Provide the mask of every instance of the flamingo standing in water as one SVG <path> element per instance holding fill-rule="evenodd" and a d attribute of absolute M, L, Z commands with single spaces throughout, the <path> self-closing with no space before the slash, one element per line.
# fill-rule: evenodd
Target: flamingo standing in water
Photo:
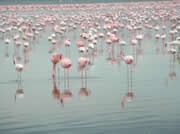
<path fill-rule="evenodd" d="M 64 45 L 65 43 L 66 51 L 66 55 L 67 53 L 67 46 L 68 48 L 68 57 L 70 57 L 70 50 L 71 42 L 68 38 L 66 41 L 65 39 Z"/>
<path fill-rule="evenodd" d="M 17 89 L 14 97 L 15 101 L 16 104 L 16 100 L 19 99 L 23 99 L 24 97 L 24 90 L 23 92 L 21 81 L 18 81 L 18 89 Z"/>
<path fill-rule="evenodd" d="M 134 98 L 134 93 L 132 91 L 132 68 L 130 71 L 130 75 L 129 72 L 128 65 L 131 65 L 133 63 L 134 59 L 131 55 L 125 56 L 123 50 L 122 52 L 121 50 L 120 55 L 123 60 L 127 65 L 127 77 L 128 89 L 128 93 L 123 97 L 122 102 L 122 106 L 123 108 L 126 101 L 131 102 Z M 129 79 L 129 75 L 130 77 L 130 82 Z"/>
<path fill-rule="evenodd" d="M 167 50 L 169 54 L 173 56 L 173 62 L 175 59 L 176 49 L 172 47 L 173 45 L 172 46 L 170 43 L 171 47 L 167 46 L 167 43 L 165 43 L 165 47 L 167 47 Z"/>
<path fill-rule="evenodd" d="M 172 55 L 170 58 L 170 62 L 169 63 L 170 67 L 170 71 L 168 75 L 170 79 L 170 80 L 174 80 L 176 78 L 176 74 L 175 63 L 176 59 L 175 61 L 176 49 L 172 48 L 168 48 L 168 52 L 171 56 Z M 169 80 L 168 78 L 167 84 L 169 85 Z M 173 58 L 171 57 L 173 56 Z"/>
<path fill-rule="evenodd" d="M 81 72 L 82 86 L 83 87 L 83 84 L 84 82 L 83 82 L 84 77 L 85 77 L 85 87 L 87 85 L 87 82 L 86 79 L 87 79 L 87 73 L 86 73 L 86 70 L 90 60 L 89 60 L 89 58 L 86 57 L 80 57 L 78 59 L 79 70 L 83 71 Z M 85 74 L 84 73 L 85 73 Z M 85 75 L 85 76 L 84 76 Z"/>
<path fill-rule="evenodd" d="M 121 57 L 125 63 L 129 65 L 133 63 L 134 58 L 130 55 L 125 56 L 123 51 L 121 51 L 120 54 Z"/>
<path fill-rule="evenodd" d="M 67 75 L 68 89 L 69 87 L 69 71 L 72 66 L 72 61 L 69 59 L 65 57 L 64 57 L 61 53 L 59 58 L 61 59 L 59 59 L 61 64 L 61 67 L 64 68 L 64 79 L 65 85 L 66 83 L 66 71 L 65 70 L 67 70 Z"/>

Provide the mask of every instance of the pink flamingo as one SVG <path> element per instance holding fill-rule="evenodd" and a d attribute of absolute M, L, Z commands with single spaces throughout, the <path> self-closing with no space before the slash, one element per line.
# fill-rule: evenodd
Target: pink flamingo
<path fill-rule="evenodd" d="M 67 53 L 67 46 L 68 48 L 68 55 L 70 58 L 70 51 L 71 41 L 68 39 L 64 41 L 64 42 L 66 49 L 66 55 Z"/>
<path fill-rule="evenodd" d="M 102 43 L 104 36 L 104 34 L 103 33 L 99 33 L 98 37 L 100 38 L 100 43 L 101 47 L 100 52 L 103 53 L 103 41 Z"/>
<path fill-rule="evenodd" d="M 120 51 L 120 55 L 122 59 L 125 63 L 129 65 L 133 63 L 134 58 L 130 55 L 125 56 L 123 51 Z"/>
<path fill-rule="evenodd" d="M 79 47 L 84 47 L 85 46 L 85 42 L 81 41 L 79 41 L 75 44 Z"/>
<path fill-rule="evenodd" d="M 24 98 L 24 92 L 21 86 L 22 86 L 21 79 L 21 73 L 23 69 L 23 65 L 21 64 L 16 64 L 15 67 L 16 65 L 16 69 L 19 73 L 19 74 L 18 78 L 19 76 L 18 84 L 18 89 L 17 89 L 14 97 L 15 101 L 15 103 L 17 98 L 20 99 Z"/>
<path fill-rule="evenodd" d="M 176 59 L 175 58 L 176 53 L 176 49 L 172 48 L 169 48 L 168 51 L 169 54 L 173 56 L 173 60 L 170 56 L 170 62 L 169 63 L 170 67 L 170 71 L 168 75 L 168 77 L 169 77 L 167 85 L 168 83 L 169 85 L 169 78 L 170 80 L 174 80 L 176 77 L 176 71 L 175 67 L 176 69 L 175 63 Z"/>
<path fill-rule="evenodd" d="M 167 48 L 167 52 L 171 55 L 173 56 L 173 60 L 175 60 L 176 49 L 172 47 L 166 46 L 169 44 L 165 43 L 165 47 Z M 171 46 L 175 44 L 172 44 L 170 43 Z"/>
<path fill-rule="evenodd" d="M 122 102 L 122 107 L 124 107 L 125 102 L 128 101 L 132 101 L 134 98 L 134 93 L 132 91 L 132 69 L 130 69 L 130 75 L 129 72 L 128 65 L 131 65 L 133 62 L 134 58 L 132 56 L 128 55 L 129 56 L 124 56 L 124 52 L 122 50 L 120 53 L 121 57 L 127 65 L 127 77 L 128 89 L 128 93 L 123 97 Z M 130 77 L 130 82 L 129 79 L 129 75 Z"/>
<path fill-rule="evenodd" d="M 60 55 L 60 59 L 61 67 L 64 68 L 64 80 L 65 86 L 66 84 L 66 71 L 65 70 L 67 70 L 67 79 L 68 85 L 67 85 L 69 89 L 69 71 L 72 66 L 72 61 L 69 59 L 65 57 L 61 54 Z"/>
<path fill-rule="evenodd" d="M 78 60 L 79 70 L 81 70 L 81 74 L 82 84 L 82 88 L 83 86 L 84 81 L 83 83 L 84 76 L 85 78 L 85 87 L 87 84 L 87 75 L 86 70 L 90 60 L 88 59 L 90 58 L 84 57 L 79 57 Z M 84 73 L 85 73 L 85 74 L 84 75 Z"/>

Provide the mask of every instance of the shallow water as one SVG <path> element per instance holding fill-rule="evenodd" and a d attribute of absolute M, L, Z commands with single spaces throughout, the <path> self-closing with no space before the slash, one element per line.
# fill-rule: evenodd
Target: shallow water
<path fill-rule="evenodd" d="M 70 59 L 74 63 L 70 71 L 69 88 L 64 83 L 64 73 L 61 67 L 59 77 L 56 75 L 56 83 L 53 82 L 52 75 L 52 70 L 51 55 L 48 53 L 52 46 L 48 41 L 47 37 L 52 33 L 51 28 L 47 27 L 38 38 L 32 47 L 32 52 L 29 53 L 29 63 L 22 72 L 22 84 L 18 87 L 17 74 L 12 60 L 14 47 L 12 41 L 8 46 L 9 57 L 6 56 L 6 45 L 1 38 L 0 47 L 0 106 L 0 134 L 37 134 L 51 133 L 76 134 L 80 133 L 95 134 L 103 133 L 107 134 L 111 133 L 116 134 L 120 133 L 137 134 L 141 133 L 152 134 L 160 133 L 169 134 L 178 134 L 180 131 L 180 108 L 179 106 L 180 100 L 179 96 L 180 90 L 179 78 L 180 74 L 180 65 L 177 60 L 174 63 L 176 76 L 173 80 L 168 77 L 171 72 L 172 66 L 170 66 L 170 60 L 172 57 L 162 48 L 157 49 L 162 43 L 161 41 L 157 42 L 154 38 L 155 33 L 151 32 L 152 38 L 146 37 L 142 40 L 141 46 L 137 47 L 144 52 L 137 57 L 138 61 L 135 70 L 132 71 L 132 86 L 128 84 L 127 73 L 128 66 L 122 62 L 113 64 L 107 61 L 108 56 L 104 40 L 103 43 L 104 53 L 97 52 L 97 56 L 94 63 L 88 71 L 87 86 L 87 90 L 91 92 L 90 96 L 83 98 L 79 98 L 79 93 L 82 87 L 81 82 L 80 72 L 78 72 L 78 66 L 77 62 L 78 54 L 76 43 L 79 39 L 80 29 L 73 33 L 68 31 L 66 35 L 72 42 Z M 73 94 L 73 98 L 67 103 L 61 104 L 60 100 L 56 100 L 53 95 L 54 83 L 61 93 L 68 89 Z M 124 106 L 122 104 L 122 99 L 129 91 L 133 92 L 135 97 L 131 102 L 126 102 Z M 15 95 L 18 89 L 23 89 L 24 97 L 15 101 Z M 127 45 L 125 52 L 133 55 L 133 48 Z M 129 41 L 128 33 L 125 29 L 124 40 Z M 65 55 L 66 51 L 63 46 L 59 51 Z M 23 49 L 20 49 L 20 54 L 23 55 Z M 169 36 L 166 40 L 170 40 Z"/>

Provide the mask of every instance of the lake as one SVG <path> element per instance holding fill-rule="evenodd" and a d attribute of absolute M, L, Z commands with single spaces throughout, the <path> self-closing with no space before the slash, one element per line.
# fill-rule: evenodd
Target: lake
<path fill-rule="evenodd" d="M 8 30 L 4 33 L 0 32 L 0 104 L 0 134 L 43 134 L 48 133 L 77 134 L 81 133 L 92 134 L 110 134 L 108 133 L 117 134 L 121 133 L 128 134 L 137 134 L 141 133 L 154 134 L 178 134 L 180 131 L 180 108 L 179 103 L 180 85 L 179 83 L 180 69 L 179 53 L 178 48 L 175 56 L 169 54 L 161 38 L 157 40 L 154 35 L 166 33 L 166 42 L 170 42 L 171 38 L 169 31 L 172 25 L 171 21 L 165 23 L 158 19 L 156 23 L 160 28 L 158 32 L 153 29 L 148 30 L 144 28 L 136 33 L 145 35 L 139 44 L 132 46 L 129 42 L 133 37 L 132 33 L 126 28 L 119 28 L 115 35 L 121 40 L 126 41 L 125 46 L 121 46 L 117 43 L 108 45 L 106 42 L 108 31 L 104 31 L 105 18 L 98 18 L 98 14 L 106 16 L 111 22 L 111 16 L 107 17 L 108 13 L 111 14 L 118 10 L 122 13 L 117 14 L 119 23 L 127 24 L 126 16 L 128 15 L 121 4 L 113 5 L 111 9 L 105 8 L 112 5 L 105 4 L 104 8 L 88 8 L 84 11 L 83 8 L 79 8 L 72 12 L 73 7 L 62 7 L 62 11 L 43 8 L 39 10 L 32 11 L 26 10 L 1 11 L 0 16 L 0 28 L 5 29 L 12 26 L 17 26 L 17 23 L 3 24 L 4 22 L 8 22 L 8 18 L 13 18 L 14 14 L 18 18 L 23 18 L 24 22 L 19 27 L 24 26 L 31 21 L 31 25 L 40 28 L 34 38 L 28 39 L 30 46 L 26 49 L 22 44 L 18 47 L 13 39 L 16 34 L 22 35 L 20 42 L 24 43 L 23 37 L 24 33 L 14 29 Z M 92 34 L 104 33 L 105 37 L 103 39 L 97 38 L 97 45 L 94 43 L 97 48 L 92 50 L 89 48 L 87 53 L 90 60 L 87 70 L 87 79 L 81 79 L 81 72 L 78 68 L 78 57 L 81 55 L 76 44 L 80 40 L 84 40 L 80 37 L 81 29 L 81 24 L 85 24 L 87 20 L 90 24 L 93 21 L 99 23 L 100 29 Z M 72 61 L 72 66 L 69 72 L 69 78 L 65 73 L 61 66 L 57 67 L 56 78 L 52 77 L 53 69 L 51 60 L 53 52 L 59 52 Z M 54 33 L 53 29 L 54 23 L 60 25 L 61 19 L 68 23 L 78 22 L 75 29 L 70 26 L 64 26 L 68 29 L 64 33 L 57 35 L 55 46 L 47 38 Z M 18 80 L 18 73 L 13 62 L 15 56 L 19 56 L 19 60 L 24 66 L 22 73 L 22 81 Z M 126 55 L 131 55 L 135 58 L 132 66 L 123 62 L 120 52 L 122 49 Z M 46 15 L 55 16 L 57 20 L 46 20 L 46 26 L 38 26 L 43 18 L 46 18 Z M 148 10 L 145 15 L 157 14 L 151 8 L 140 8 L 137 12 L 144 14 L 144 9 Z M 163 4 L 159 4 L 161 11 L 163 15 L 168 12 L 171 13 L 171 6 L 164 8 Z M 64 45 L 64 40 L 68 38 L 71 42 L 71 46 L 67 49 Z M 136 25 L 143 25 L 145 21 L 139 17 L 140 22 Z M 161 29 L 162 24 L 166 26 L 165 32 Z M 85 15 L 90 16 L 90 21 L 85 19 Z M 4 42 L 7 38 L 11 41 L 8 43 Z M 61 95 L 67 96 L 70 98 L 61 98 Z M 179 8 L 175 14 L 179 16 Z M 154 26 L 151 21 L 147 19 L 148 22 Z M 128 5 L 123 6 L 129 10 Z M 89 27 L 85 30 L 88 34 Z M 130 20 L 134 16 L 131 14 Z M 133 8 L 134 13 L 137 9 Z M 120 8 L 112 8 L 118 6 Z M 88 40 L 84 41 L 88 44 Z"/>

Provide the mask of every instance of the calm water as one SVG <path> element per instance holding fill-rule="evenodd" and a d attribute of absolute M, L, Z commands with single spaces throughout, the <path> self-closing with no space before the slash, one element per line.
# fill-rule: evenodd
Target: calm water
<path fill-rule="evenodd" d="M 88 72 L 87 85 L 85 91 L 89 91 L 90 95 L 85 98 L 78 97 L 82 87 L 80 73 L 78 69 L 77 59 L 79 55 L 77 49 L 76 42 L 80 39 L 79 35 L 81 31 L 78 28 L 75 32 L 67 31 L 66 35 L 72 42 L 70 59 L 72 60 L 73 66 L 70 72 L 69 89 L 64 83 L 64 72 L 60 67 L 60 76 L 56 78 L 56 84 L 52 78 L 52 69 L 51 56 L 48 51 L 53 47 L 47 38 L 52 32 L 51 26 L 47 26 L 35 42 L 32 42 L 32 51 L 28 53 L 29 62 L 25 67 L 22 74 L 22 84 L 18 86 L 17 77 L 17 73 L 14 67 L 13 61 L 14 45 L 12 41 L 8 46 L 4 42 L 4 38 L 1 37 L 0 46 L 0 130 L 0 134 L 43 134 L 48 133 L 77 134 L 81 133 L 92 134 L 107 134 L 111 133 L 116 134 L 120 133 L 129 134 L 139 134 L 143 133 L 150 134 L 157 134 L 161 133 L 168 134 L 178 134 L 180 131 L 180 97 L 179 99 L 180 89 L 179 79 L 180 73 L 180 65 L 177 59 L 174 63 L 174 71 L 170 62 L 172 57 L 163 49 L 161 40 L 158 41 L 154 38 L 155 32 L 150 33 L 151 37 L 145 35 L 141 45 L 134 48 L 130 46 L 125 46 L 125 52 L 134 55 L 138 58 L 136 67 L 132 72 L 132 85 L 127 84 L 131 79 L 127 77 L 127 65 L 122 62 L 113 64 L 108 61 L 108 52 L 104 41 L 98 41 L 98 44 L 102 43 L 104 52 L 98 51 L 93 65 L 89 68 Z M 63 105 L 53 96 L 53 92 L 55 84 L 61 93 L 67 90 L 73 93 L 73 99 Z M 122 104 L 122 99 L 129 92 L 134 93 L 134 99 L 130 102 L 126 102 L 124 106 Z M 127 29 L 119 33 L 120 39 L 123 35 L 123 39 L 128 42 L 129 38 Z M 15 103 L 15 94 L 21 88 L 24 93 L 24 98 L 17 98 Z M 171 72 L 175 72 L 177 76 L 172 79 L 169 76 Z M 66 51 L 63 46 L 59 51 L 66 55 Z M 20 50 L 20 55 L 23 56 L 23 46 Z M 138 50 L 142 52 L 138 55 L 135 54 Z M 31 14 L 39 14 L 37 11 Z M 170 40 L 169 35 L 166 40 Z M 23 13 L 26 15 L 32 13 Z"/>

